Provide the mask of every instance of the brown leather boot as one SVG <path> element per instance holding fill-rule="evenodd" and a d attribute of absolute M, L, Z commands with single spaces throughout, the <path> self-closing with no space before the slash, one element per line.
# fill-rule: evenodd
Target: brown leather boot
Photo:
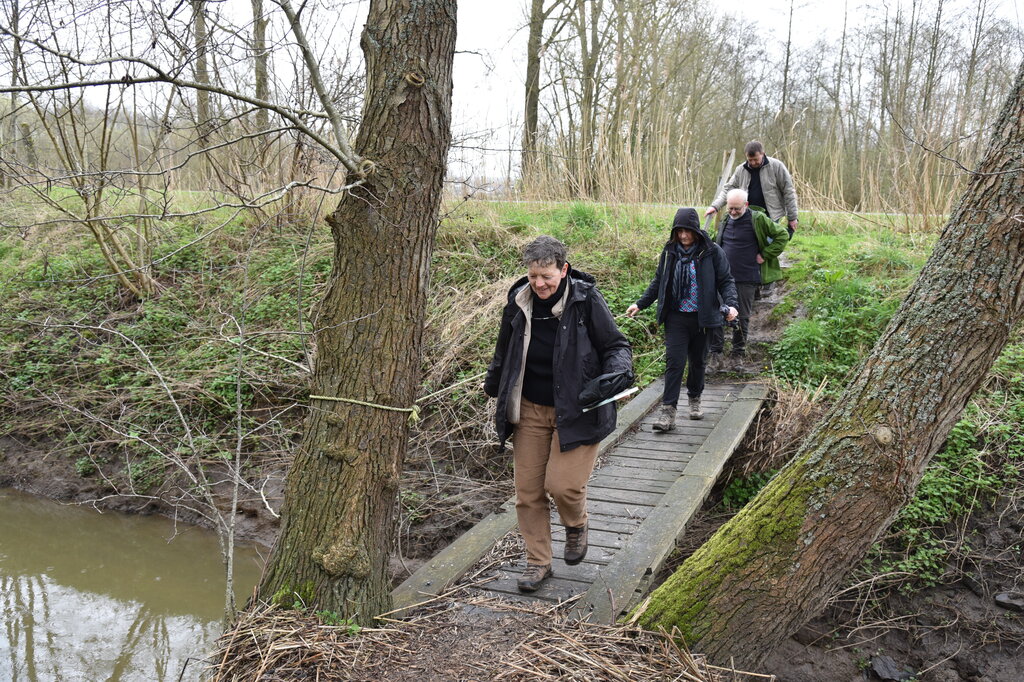
<path fill-rule="evenodd" d="M 564 555 L 564 560 L 567 565 L 577 565 L 585 558 L 588 548 L 588 524 L 585 523 L 582 527 L 565 527 L 566 537 Z"/>
<path fill-rule="evenodd" d="M 672 405 L 662 404 L 658 417 L 653 426 L 653 430 L 657 431 L 666 432 L 673 430 L 675 428 L 676 406 Z"/>
<path fill-rule="evenodd" d="M 689 418 L 692 420 L 700 420 L 704 418 L 704 414 L 701 405 L 701 401 L 699 397 L 697 398 L 689 398 Z"/>
<path fill-rule="evenodd" d="M 553 572 L 550 565 L 537 565 L 529 564 L 524 572 L 517 582 L 518 589 L 522 592 L 532 592 L 536 591 L 542 582 L 553 575 Z"/>

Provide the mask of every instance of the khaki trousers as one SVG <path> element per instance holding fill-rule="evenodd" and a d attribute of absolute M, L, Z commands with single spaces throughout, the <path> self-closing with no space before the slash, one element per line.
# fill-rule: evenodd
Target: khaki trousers
<path fill-rule="evenodd" d="M 520 413 L 520 420 L 513 434 L 514 476 L 517 516 L 521 533 L 525 541 L 528 564 L 549 565 L 552 561 L 549 493 L 554 500 L 564 526 L 579 527 L 588 521 L 586 506 L 586 486 L 594 467 L 599 444 L 583 445 L 566 452 L 560 452 L 554 407 L 538 405 L 523 398 Z"/>

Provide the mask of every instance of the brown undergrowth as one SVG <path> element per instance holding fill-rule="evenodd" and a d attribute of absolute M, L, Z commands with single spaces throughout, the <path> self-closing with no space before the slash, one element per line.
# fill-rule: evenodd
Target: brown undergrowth
<path fill-rule="evenodd" d="M 211 657 L 207 677 L 215 682 L 243 680 L 398 681 L 451 680 L 616 680 L 620 681 L 677 680 L 693 682 L 771 682 L 775 677 L 710 666 L 703 656 L 689 653 L 674 636 L 643 630 L 631 624 L 608 626 L 567 619 L 565 604 L 553 607 L 521 604 L 475 595 L 461 587 L 420 607 L 405 620 L 378 617 L 379 626 L 355 631 L 352 627 L 323 625 L 318 616 L 268 607 L 249 610 L 231 631 L 222 635 L 217 652 Z"/>

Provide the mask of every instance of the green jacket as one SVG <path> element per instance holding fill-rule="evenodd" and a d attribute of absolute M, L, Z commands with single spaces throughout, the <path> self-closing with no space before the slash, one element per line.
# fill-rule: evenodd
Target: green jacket
<path fill-rule="evenodd" d="M 773 282 L 782 278 L 779 256 L 783 251 L 790 238 L 788 230 L 779 223 L 772 221 L 762 208 L 754 206 L 750 206 L 754 228 L 760 254 L 765 262 L 761 264 L 761 282 L 765 284 Z M 722 240 L 722 232 L 718 231 L 713 235 L 714 241 L 721 246 Z M 728 222 L 728 218 L 719 224 L 723 229 Z"/>

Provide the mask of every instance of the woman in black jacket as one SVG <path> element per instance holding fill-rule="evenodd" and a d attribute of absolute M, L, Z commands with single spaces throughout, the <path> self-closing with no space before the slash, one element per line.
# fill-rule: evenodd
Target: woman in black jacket
<path fill-rule="evenodd" d="M 664 246 L 654 278 L 643 295 L 625 313 L 631 318 L 657 300 L 657 321 L 665 325 L 666 361 L 665 384 L 661 408 L 653 429 L 665 432 L 674 430 L 677 404 L 688 358 L 690 366 L 687 381 L 690 419 L 703 419 L 700 400 L 704 386 L 705 360 L 709 328 L 723 326 L 723 313 L 729 321 L 737 316 L 737 295 L 727 258 L 722 250 L 700 227 L 697 212 L 692 208 L 681 208 L 675 214 L 669 240 Z"/>
<path fill-rule="evenodd" d="M 607 304 L 595 286 L 594 277 L 570 268 L 563 243 L 544 235 L 525 247 L 523 258 L 529 272 L 511 287 L 502 318 L 496 349 L 484 383 L 485 394 L 497 398 L 496 429 L 502 443 L 512 436 L 517 517 L 527 550 L 527 569 L 517 583 L 520 590 L 530 593 L 553 574 L 548 493 L 554 499 L 566 532 L 564 560 L 567 565 L 579 564 L 587 553 L 586 485 L 593 470 L 599 442 L 615 429 L 616 414 L 614 402 L 584 411 L 580 393 L 591 396 L 596 385 L 627 385 L 632 382 L 632 354 L 629 342 L 616 325 Z M 609 382 L 608 377 L 624 379 Z"/>

